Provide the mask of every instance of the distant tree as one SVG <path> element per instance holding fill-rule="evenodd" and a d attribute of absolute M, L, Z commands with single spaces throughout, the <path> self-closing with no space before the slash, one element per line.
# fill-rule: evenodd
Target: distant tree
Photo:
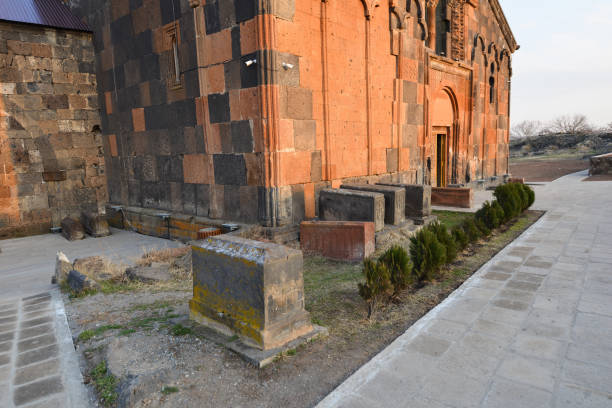
<path fill-rule="evenodd" d="M 572 115 L 565 115 L 555 118 L 550 124 L 550 129 L 553 133 L 572 134 L 578 134 L 591 132 L 593 129 L 591 125 L 590 125 L 586 116 L 581 114 L 576 114 Z"/>
<path fill-rule="evenodd" d="M 511 128 L 511 138 L 518 139 L 537 136 L 544 133 L 544 126 L 542 122 L 538 121 L 529 120 L 525 120 L 517 124 Z"/>

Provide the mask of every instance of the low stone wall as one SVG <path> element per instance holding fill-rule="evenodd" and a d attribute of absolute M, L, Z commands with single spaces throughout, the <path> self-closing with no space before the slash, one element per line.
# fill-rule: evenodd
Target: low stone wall
<path fill-rule="evenodd" d="M 473 201 L 473 193 L 471 188 L 446 188 L 432 187 L 432 205 L 465 208 L 471 208 Z"/>
<path fill-rule="evenodd" d="M 372 255 L 375 250 L 375 237 L 374 224 L 370 222 L 316 221 L 306 221 L 301 224 L 300 233 L 300 243 L 302 251 L 306 253 L 317 254 L 326 257 L 338 260 L 351 261 L 360 261 Z"/>
<path fill-rule="evenodd" d="M 589 175 L 608 175 L 612 174 L 612 153 L 602 155 L 593 157 L 590 158 L 590 168 Z"/>
<path fill-rule="evenodd" d="M 309 314 L 304 308 L 303 271 L 303 257 L 301 251 L 279 245 L 230 236 L 210 237 L 198 245 L 192 245 L 193 279 L 193 297 L 190 303 L 190 317 L 194 320 L 227 335 L 237 334 L 245 344 L 264 350 L 268 350 L 279 347 L 313 331 Z"/>
<path fill-rule="evenodd" d="M 166 212 L 162 210 L 146 209 L 139 207 L 124 207 L 108 205 L 106 208 L 107 220 L 110 226 L 115 228 L 132 230 L 142 234 L 164 238 L 179 240 L 185 242 L 193 240 L 202 239 L 199 235 L 200 230 L 211 227 L 223 228 L 224 220 L 212 220 L 208 218 L 192 216 L 178 213 Z"/>

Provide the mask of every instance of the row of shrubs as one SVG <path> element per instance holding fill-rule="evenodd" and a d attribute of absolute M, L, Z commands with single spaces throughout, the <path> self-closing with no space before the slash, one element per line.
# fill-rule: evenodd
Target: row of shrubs
<path fill-rule="evenodd" d="M 435 278 L 443 265 L 454 262 L 460 252 L 466 249 L 468 245 L 488 236 L 496 229 L 516 218 L 531 206 L 535 200 L 535 192 L 528 186 L 516 182 L 497 186 L 494 193 L 495 201 L 485 202 L 481 209 L 472 217 L 467 218 L 463 223 L 449 231 L 445 225 L 436 221 L 416 233 L 410 240 L 409 253 L 401 246 L 394 246 L 384 253 L 378 260 L 368 259 L 364 261 L 365 282 L 359 285 L 359 293 L 369 304 L 368 318 L 372 313 L 374 305 L 396 296 L 409 285 L 415 283 L 421 285 Z"/>

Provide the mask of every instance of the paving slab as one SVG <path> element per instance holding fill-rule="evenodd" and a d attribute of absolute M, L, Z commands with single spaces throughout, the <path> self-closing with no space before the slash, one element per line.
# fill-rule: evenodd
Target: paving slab
<path fill-rule="evenodd" d="M 151 250 L 178 247 L 180 243 L 114 229 L 113 236 L 69 242 L 57 234 L 51 234 L 0 241 L 0 357 L 0 407 L 7 408 L 22 407 L 26 408 L 43 407 L 81 408 L 95 405 L 84 385 L 67 320 L 61 295 L 57 286 L 50 283 L 55 266 L 56 251 L 62 251 L 71 259 L 97 255 L 106 256 L 115 262 L 129 265 L 136 261 L 143 253 Z"/>
<path fill-rule="evenodd" d="M 416 323 L 390 345 L 340 385 L 317 405 L 321 408 L 352 406 L 412 407 L 417 406 L 470 407 L 612 407 L 612 260 L 612 182 L 583 183 L 587 172 L 581 172 L 535 187 L 537 199 L 534 208 L 548 211 L 546 215 L 485 265 L 444 301 Z M 406 384 L 405 378 L 414 378 L 413 384 Z"/>

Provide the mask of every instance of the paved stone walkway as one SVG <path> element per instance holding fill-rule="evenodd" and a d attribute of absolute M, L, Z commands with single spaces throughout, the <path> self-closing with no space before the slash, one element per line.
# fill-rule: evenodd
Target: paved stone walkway
<path fill-rule="evenodd" d="M 49 283 L 54 269 L 56 252 L 61 250 L 71 259 L 95 255 L 104 255 L 118 262 L 131 263 L 146 251 L 168 247 L 177 247 L 178 243 L 119 230 L 113 230 L 114 236 L 94 239 L 90 238 L 75 242 L 69 242 L 59 235 L 54 234 L 0 241 L 0 362 L 0 407 L 80 408 L 89 406 L 90 402 L 83 381 L 67 321 L 61 296 L 56 286 Z"/>
<path fill-rule="evenodd" d="M 516 241 L 502 251 L 445 301 L 420 320 L 381 353 L 360 369 L 320 403 L 317 407 L 411 407 L 504 407 L 513 408 L 612 407 L 612 182 L 581 182 L 587 173 L 580 172 L 536 188 L 537 200 L 534 208 L 547 209 L 547 214 Z"/>

